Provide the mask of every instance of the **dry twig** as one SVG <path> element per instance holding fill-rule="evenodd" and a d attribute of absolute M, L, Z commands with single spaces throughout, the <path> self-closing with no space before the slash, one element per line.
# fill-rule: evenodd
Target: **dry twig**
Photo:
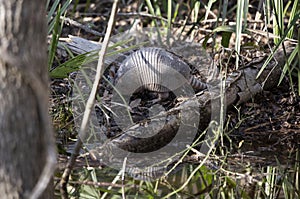
<path fill-rule="evenodd" d="M 102 47 L 99 53 L 99 57 L 97 66 L 97 70 L 95 78 L 92 89 L 87 102 L 84 113 L 83 118 L 79 132 L 78 138 L 76 143 L 72 154 L 67 164 L 61 179 L 60 184 L 60 191 L 63 199 L 64 198 L 68 198 L 67 188 L 66 186 L 68 182 L 70 174 L 77 156 L 78 156 L 80 149 L 82 145 L 82 140 L 87 136 L 86 133 L 86 129 L 95 98 L 99 81 L 103 73 L 104 69 L 104 56 L 106 52 L 113 26 L 114 26 L 116 11 L 117 13 L 117 8 L 118 0 L 114 0 L 114 3 L 113 3 L 111 15 L 109 20 L 107 30 L 104 39 Z"/>

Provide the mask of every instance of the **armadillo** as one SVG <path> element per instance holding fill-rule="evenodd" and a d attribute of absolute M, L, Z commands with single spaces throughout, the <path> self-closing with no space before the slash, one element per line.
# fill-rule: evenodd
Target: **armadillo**
<path fill-rule="evenodd" d="M 175 80 L 172 81 L 177 85 L 171 86 L 173 88 L 163 86 L 163 82 L 170 81 L 174 78 L 174 71 L 179 74 L 196 90 L 203 90 L 207 88 L 207 84 L 202 82 L 194 77 L 191 73 L 191 70 L 187 63 L 174 54 L 165 50 L 161 48 L 153 47 L 146 47 L 138 50 L 130 54 L 121 64 L 117 72 L 116 83 L 122 78 L 125 73 L 134 68 L 135 70 L 135 77 L 139 79 L 144 89 L 156 92 L 161 94 L 161 96 L 167 97 L 170 90 L 174 90 L 178 88 L 182 85 Z M 132 81 L 134 78 L 126 80 L 127 81 Z"/>

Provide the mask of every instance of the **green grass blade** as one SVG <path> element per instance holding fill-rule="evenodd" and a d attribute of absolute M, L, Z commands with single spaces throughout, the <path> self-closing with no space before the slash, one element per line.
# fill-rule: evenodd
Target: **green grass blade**
<path fill-rule="evenodd" d="M 300 97 L 300 88 L 299 90 L 300 86 L 300 69 L 297 69 L 298 79 L 298 94 Z M 299 62 L 298 63 L 299 65 Z"/>
<path fill-rule="evenodd" d="M 224 25 L 226 26 L 220 26 L 214 29 L 213 32 L 214 33 L 221 32 L 222 36 L 222 38 L 221 43 L 223 47 L 228 47 L 230 42 L 230 37 L 231 39 L 232 33 L 234 33 L 236 31 L 236 27 L 234 26 L 228 26 Z"/>
<path fill-rule="evenodd" d="M 157 16 L 161 18 L 162 18 L 162 13 L 160 7 L 158 3 L 158 0 L 155 0 L 154 3 L 155 12 L 155 16 Z M 161 22 L 161 26 L 165 28 L 166 28 L 165 23 L 165 21 L 161 19 L 160 22 Z"/>
<path fill-rule="evenodd" d="M 223 7 L 222 12 L 222 25 L 226 24 L 225 23 L 227 12 L 228 4 L 228 0 L 224 0 L 223 6 L 221 7 Z"/>
<path fill-rule="evenodd" d="M 193 19 L 192 17 L 192 22 L 197 23 L 198 19 L 199 12 L 201 4 L 200 5 L 200 1 L 195 1 L 197 2 L 194 2 L 193 11 L 192 9 L 193 16 L 192 14 Z"/>
<path fill-rule="evenodd" d="M 298 45 L 297 43 L 298 51 L 298 61 L 300 64 L 300 26 L 298 29 Z"/>
<path fill-rule="evenodd" d="M 146 3 L 148 8 L 150 12 L 153 16 L 156 16 L 154 9 L 152 5 L 151 0 L 146 0 Z M 162 39 L 160 30 L 156 19 L 153 20 L 153 21 L 157 30 L 158 34 L 158 39 L 160 42 L 161 43 L 162 43 Z"/>
<path fill-rule="evenodd" d="M 280 85 L 287 71 L 289 71 L 289 75 L 291 75 L 291 69 L 290 65 L 291 66 L 290 64 L 292 63 L 292 60 L 294 60 L 297 54 L 297 51 L 299 50 L 296 49 L 295 48 L 289 57 L 286 64 L 284 66 L 279 80 L 278 85 Z M 291 77 L 290 78 L 291 80 Z"/>
<path fill-rule="evenodd" d="M 260 70 L 257 75 L 256 78 L 258 78 L 266 67 L 273 57 L 274 55 L 272 52 L 268 57 Z M 292 27 L 293 26 L 289 26 L 282 37 L 280 39 L 278 45 L 277 44 L 273 52 L 276 52 L 281 44 L 285 39 L 287 34 L 290 30 Z M 291 24 L 297 23 L 296 22 L 299 18 L 299 13 L 297 18 L 296 16 L 292 21 Z"/>
<path fill-rule="evenodd" d="M 51 71 L 50 72 L 50 77 L 55 78 L 63 78 L 68 77 L 69 73 L 79 70 L 83 65 L 89 64 L 92 62 L 96 61 L 98 58 L 98 54 L 99 50 L 95 50 L 93 51 L 87 52 L 74 57 L 75 58 L 70 59 L 64 63 L 60 65 Z M 134 49 L 143 45 L 147 43 L 145 42 L 137 45 L 133 45 L 129 47 L 118 50 L 113 51 L 106 54 L 106 57 L 108 57 Z M 121 41 L 121 42 L 117 44 L 120 45 L 130 41 L 131 39 L 125 41 Z M 114 45 L 108 48 L 108 49 L 112 49 L 118 45 L 114 43 Z"/>
<path fill-rule="evenodd" d="M 167 43 L 169 46 L 170 42 L 169 44 L 170 40 L 171 32 L 170 32 L 172 20 L 172 0 L 168 0 L 168 4 L 167 7 L 168 11 L 167 16 L 168 14 L 167 19 L 168 19 L 167 32 Z"/>
<path fill-rule="evenodd" d="M 63 47 L 71 58 L 74 58 L 75 57 L 71 50 L 64 44 L 62 43 L 58 43 L 58 47 L 59 46 Z"/>
<path fill-rule="evenodd" d="M 50 4 L 50 0 L 47 0 L 46 5 L 46 10 L 47 12 Z"/>
<path fill-rule="evenodd" d="M 60 21 L 60 12 L 61 14 L 60 6 L 57 11 L 57 13 L 54 22 L 55 22 L 54 25 L 52 33 L 52 37 L 51 42 L 49 48 L 48 65 L 48 71 L 50 71 L 52 65 L 55 57 L 55 53 L 57 48 L 58 41 L 60 34 L 61 30 Z"/>
<path fill-rule="evenodd" d="M 178 13 L 180 5 L 178 2 L 175 7 L 173 16 L 172 21 L 173 23 L 175 21 L 177 16 L 178 16 Z"/>
<path fill-rule="evenodd" d="M 299 0 L 295 0 L 291 11 L 290 14 L 289 23 L 288 21 L 288 26 L 293 26 L 289 32 L 288 32 L 287 36 L 288 38 L 292 38 L 293 36 L 294 29 L 294 25 L 295 25 L 297 24 L 292 24 L 292 20 L 296 17 L 297 17 L 297 12 L 298 8 L 297 10 L 299 4 Z"/>
<path fill-rule="evenodd" d="M 236 69 L 240 68 L 239 67 L 239 58 L 241 42 L 241 36 L 242 30 L 243 18 L 244 6 L 244 2 L 242 1 L 238 1 L 237 6 L 237 10 L 236 27 L 236 38 L 235 43 L 236 61 Z"/>
<path fill-rule="evenodd" d="M 266 13 L 266 15 L 265 18 L 266 16 L 267 25 L 270 25 L 271 23 L 271 10 L 272 10 L 271 6 L 271 2 L 270 1 L 272 0 L 266 0 L 266 3 L 263 5 L 265 5 L 264 8 L 264 13 Z"/>
<path fill-rule="evenodd" d="M 279 36 L 276 38 L 275 36 L 274 41 L 275 42 L 273 43 L 278 44 L 280 40 L 280 37 L 282 37 L 284 30 L 284 24 L 283 6 L 283 0 L 274 0 L 274 14 L 273 27 L 273 31 L 274 35 Z"/>
<path fill-rule="evenodd" d="M 170 29 L 171 28 L 172 18 L 172 0 L 168 0 L 168 5 L 167 7 L 168 11 L 167 16 L 168 21 L 167 28 Z"/>
<path fill-rule="evenodd" d="M 57 8 L 60 1 L 61 0 L 56 0 L 51 7 L 50 11 L 48 12 L 47 21 L 48 25 L 50 23 L 51 19 Z M 47 6 L 48 8 L 48 5 Z"/>
<path fill-rule="evenodd" d="M 72 0 L 67 0 L 64 4 L 61 9 L 62 13 L 63 13 L 67 10 L 68 6 L 72 3 Z"/>
<path fill-rule="evenodd" d="M 245 0 L 244 3 L 243 19 L 243 27 L 242 31 L 244 31 L 247 26 L 247 23 L 248 19 L 247 18 L 249 6 L 249 0 Z"/>
<path fill-rule="evenodd" d="M 53 12 L 50 16 L 51 11 L 50 13 L 49 11 L 48 18 L 50 17 L 50 20 L 48 22 L 48 34 L 50 34 L 53 29 L 55 25 L 55 20 L 52 20 L 51 22 L 51 17 L 54 13 Z M 65 12 L 72 1 L 73 0 L 69 0 L 67 1 L 66 1 L 62 7 L 61 6 L 60 11 L 61 9 L 60 14 L 65 13 Z M 54 12 L 55 10 L 57 6 L 54 8 Z M 54 7 L 53 5 L 51 9 Z M 59 3 L 59 0 L 58 1 Z"/>
<path fill-rule="evenodd" d="M 80 68 L 83 64 L 87 64 L 93 61 L 97 60 L 97 56 L 98 50 L 97 51 L 93 51 L 79 55 L 69 60 L 57 67 L 51 71 L 50 72 L 50 77 L 55 78 L 63 78 L 68 77 L 68 74 L 75 71 L 79 70 Z"/>

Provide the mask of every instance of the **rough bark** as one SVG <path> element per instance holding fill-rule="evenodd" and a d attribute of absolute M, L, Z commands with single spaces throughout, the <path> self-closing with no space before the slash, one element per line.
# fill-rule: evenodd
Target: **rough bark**
<path fill-rule="evenodd" d="M 0 0 L 0 110 L 0 188 L 1 198 L 36 198 L 43 192 L 40 198 L 53 198 L 53 184 L 49 182 L 49 174 L 53 171 L 54 155 L 53 141 L 48 114 L 48 88 L 47 67 L 46 22 L 45 1 L 35 0 Z"/>

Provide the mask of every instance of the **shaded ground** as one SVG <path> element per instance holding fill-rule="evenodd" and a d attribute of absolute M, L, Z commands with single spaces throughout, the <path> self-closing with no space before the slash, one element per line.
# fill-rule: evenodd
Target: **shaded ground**
<path fill-rule="evenodd" d="M 231 109 L 227 113 L 229 118 L 227 131 L 230 138 L 232 147 L 235 154 L 230 157 L 239 161 L 251 162 L 254 166 L 277 165 L 277 159 L 284 164 L 290 161 L 289 157 L 294 157 L 293 154 L 300 145 L 300 98 L 291 92 L 287 80 L 284 85 L 270 91 L 266 91 L 255 97 L 252 101 Z M 61 149 L 61 154 L 69 154 L 71 139 L 77 137 L 72 122 L 72 112 L 70 108 L 70 104 L 67 100 L 67 96 L 71 93 L 71 83 L 67 80 L 51 79 L 52 99 L 52 114 L 54 117 L 54 125 L 57 133 L 58 145 Z M 110 1 L 96 1 L 95 6 L 91 8 L 85 9 L 85 4 L 80 5 L 75 9 L 77 10 L 71 18 L 80 22 L 91 29 L 96 30 L 101 34 L 104 34 L 107 21 L 111 5 Z M 129 1 L 130 5 L 120 4 L 120 12 L 131 12 L 132 14 L 119 14 L 113 35 L 130 28 L 130 24 L 134 22 L 135 13 L 138 9 L 137 4 Z M 99 40 L 100 36 L 88 32 L 83 30 L 77 26 L 70 24 L 64 26 L 62 37 L 66 37 L 69 34 L 75 35 L 92 40 Z M 198 33 L 196 39 L 203 41 L 204 36 L 211 31 L 212 23 L 205 28 L 198 29 Z M 152 17 L 142 16 L 144 25 L 151 23 Z M 227 62 L 227 56 L 215 58 L 218 61 Z M 264 53 L 258 50 L 262 50 L 257 47 L 255 55 L 259 56 Z M 253 38 L 246 38 L 245 43 L 253 40 Z M 187 31 L 191 30 L 194 25 L 190 25 Z M 230 142 L 227 138 L 228 147 L 230 150 Z M 250 55 L 245 55 L 245 58 L 251 59 Z M 228 71 L 233 70 L 234 64 L 232 66 Z M 61 158 L 63 163 L 66 158 Z M 182 13 L 183 16 L 188 13 Z M 179 26 L 178 24 L 173 26 Z"/>
<path fill-rule="evenodd" d="M 291 92 L 290 93 L 288 84 L 285 84 L 285 86 L 281 86 L 270 91 L 265 91 L 259 95 L 251 102 L 247 102 L 240 107 L 240 114 L 233 110 L 229 111 L 229 115 L 232 116 L 230 124 L 234 127 L 241 119 L 242 121 L 238 129 L 234 130 L 230 135 L 236 146 L 237 151 L 247 156 L 255 156 L 263 158 L 263 162 L 257 162 L 257 165 L 263 166 L 264 165 L 277 165 L 279 161 L 283 164 L 288 162 L 292 163 L 294 160 L 290 159 L 300 146 L 300 98 Z M 239 143 L 242 146 L 238 147 Z"/>

